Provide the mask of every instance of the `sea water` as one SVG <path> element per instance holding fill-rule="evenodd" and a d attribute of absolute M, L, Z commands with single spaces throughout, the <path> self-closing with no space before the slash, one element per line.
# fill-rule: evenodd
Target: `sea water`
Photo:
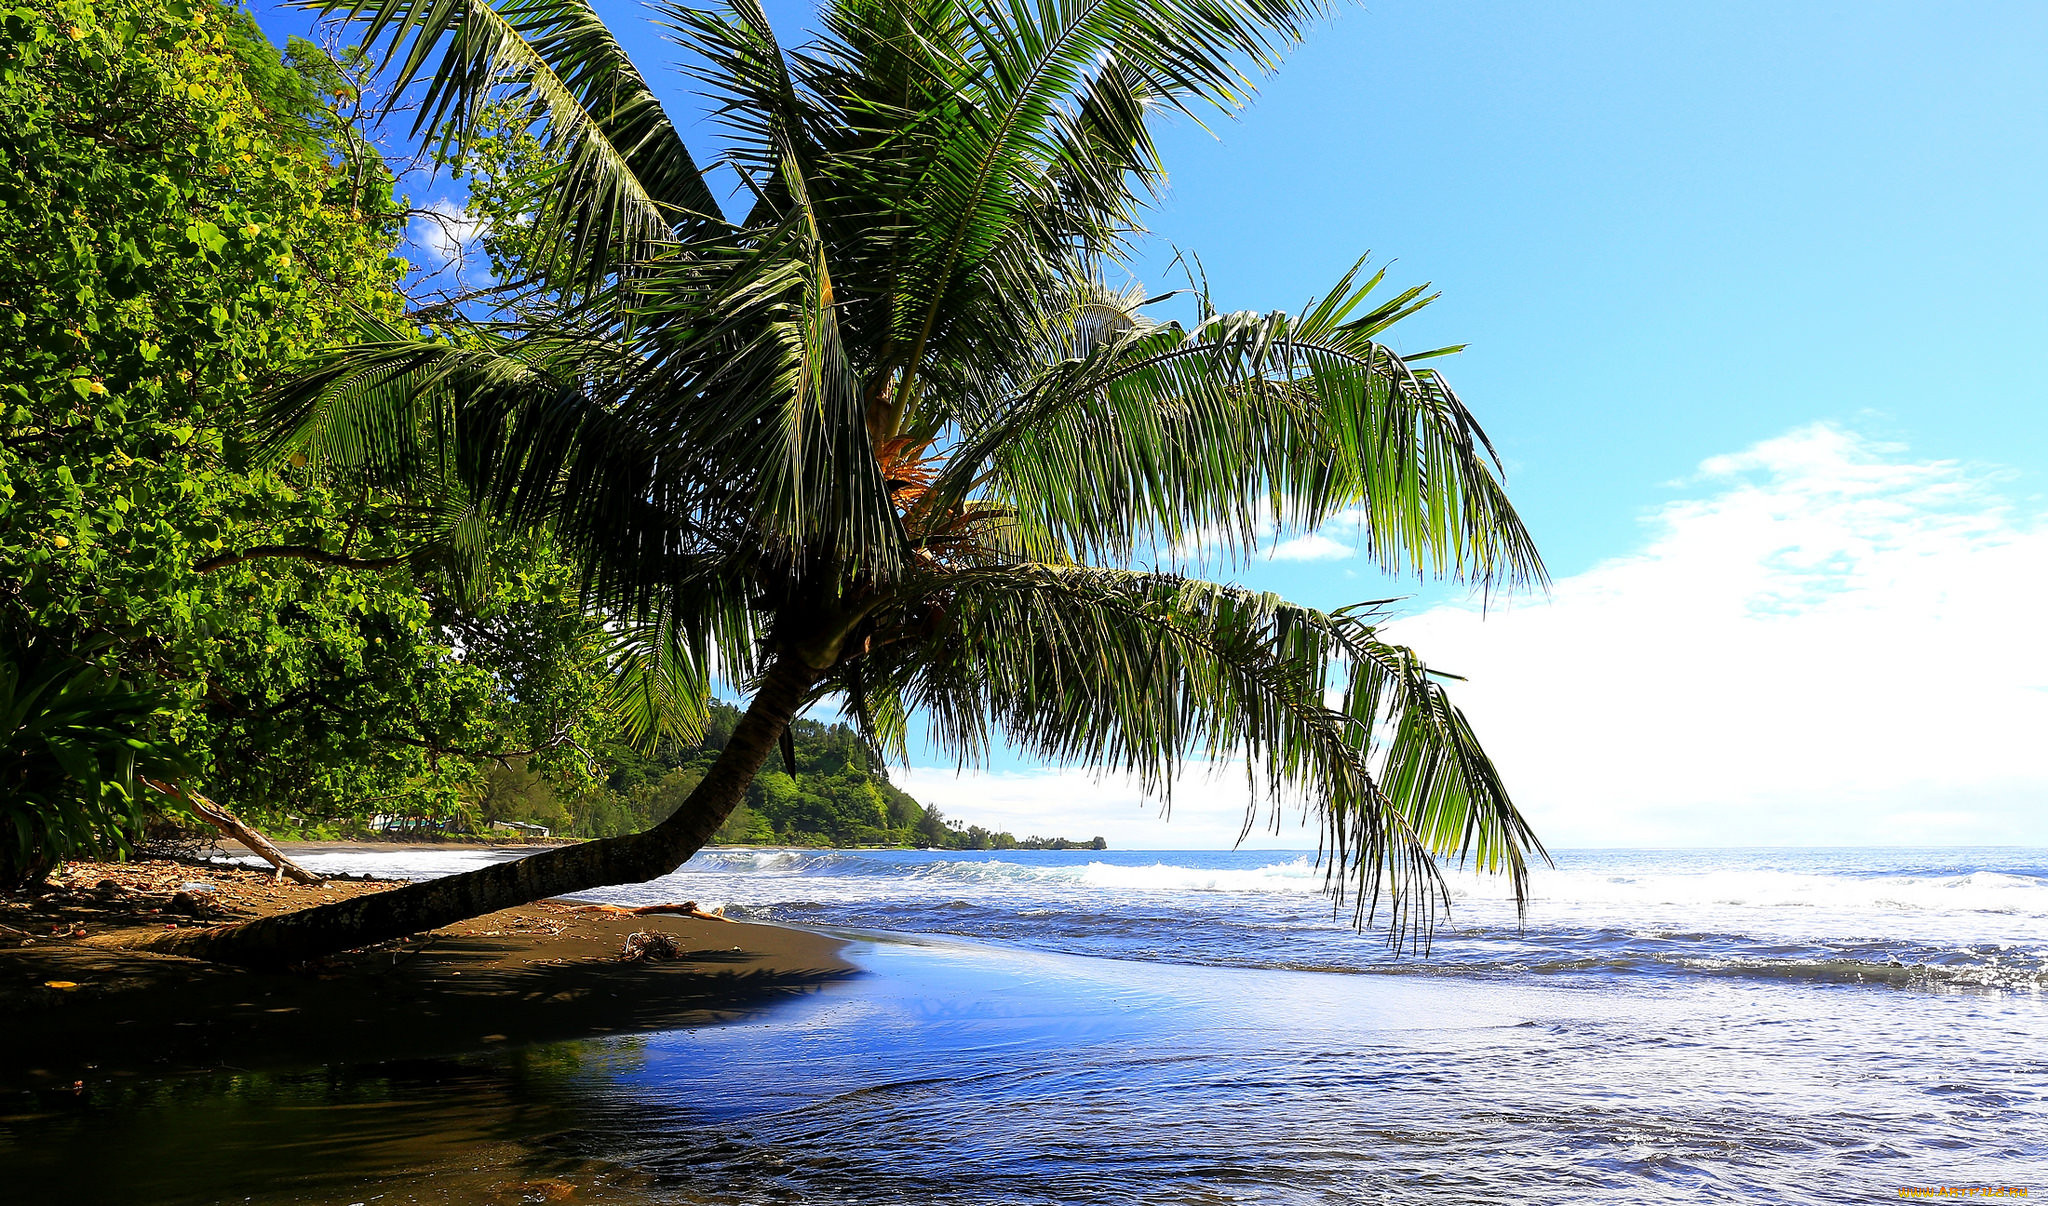
<path fill-rule="evenodd" d="M 341 1069 L 126 1092 L 92 1121 L 110 1156 L 101 1184 L 141 1201 L 355 1201 L 592 1200 L 647 1202 L 1843 1202 L 1926 1188 L 2014 1187 L 2048 1195 L 2048 850 L 1567 851 L 1531 873 L 1532 898 L 1520 913 L 1501 882 L 1449 871 L 1451 902 L 1426 952 L 1397 948 L 1332 904 L 1324 871 L 1309 853 L 708 850 L 664 880 L 592 895 L 621 903 L 692 899 L 742 917 L 835 932 L 866 973 L 729 1025 L 399 1068 Z M 309 855 L 315 870 L 439 875 L 505 854 L 427 851 Z M 131 1137 L 170 1134 L 210 1175 L 195 1186 L 168 1155 L 147 1158 Z M 118 1173 L 124 1135 L 137 1170 Z"/>

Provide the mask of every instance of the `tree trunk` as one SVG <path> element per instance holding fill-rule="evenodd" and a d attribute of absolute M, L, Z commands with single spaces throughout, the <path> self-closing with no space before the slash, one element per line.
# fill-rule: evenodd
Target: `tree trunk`
<path fill-rule="evenodd" d="M 499 910 L 566 893 L 656 878 L 675 870 L 707 842 L 738 803 L 819 675 L 798 657 L 783 657 L 772 666 L 730 740 L 698 786 L 671 817 L 643 833 L 585 842 L 463 873 L 225 927 L 157 933 L 135 942 L 112 936 L 100 943 L 250 966 L 280 966 L 433 929 Z"/>
<path fill-rule="evenodd" d="M 288 877 L 301 885 L 312 886 L 320 883 L 321 879 L 298 865 L 261 834 L 250 828 L 203 797 L 193 794 L 188 796 L 196 811 L 224 834 L 239 842 L 273 865 L 275 877 Z"/>
<path fill-rule="evenodd" d="M 163 794 L 183 797 L 196 812 L 224 835 L 240 843 L 273 865 L 276 877 L 288 877 L 303 885 L 312 886 L 321 882 L 321 878 L 300 867 L 260 833 L 250 828 L 206 797 L 145 778 L 143 782 Z"/>

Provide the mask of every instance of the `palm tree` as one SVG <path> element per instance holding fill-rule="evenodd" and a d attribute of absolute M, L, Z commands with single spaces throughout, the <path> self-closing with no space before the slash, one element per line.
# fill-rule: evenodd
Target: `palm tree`
<path fill-rule="evenodd" d="M 1153 318 L 1156 300 L 1104 286 L 1163 179 L 1154 119 L 1237 108 L 1325 7 L 1308 0 L 826 0 L 815 37 L 793 53 L 780 48 L 755 0 L 709 9 L 656 6 L 725 133 L 722 158 L 749 198 L 743 218 L 728 217 L 649 87 L 584 0 L 353 0 L 370 45 L 386 48 L 395 88 L 422 98 L 421 126 L 460 143 L 510 103 L 558 166 L 530 229 L 530 269 L 562 302 L 544 318 L 461 323 L 454 338 L 394 327 L 328 355 L 280 393 L 280 431 L 295 449 L 387 477 L 447 474 L 493 519 L 545 531 L 580 560 L 590 600 L 619 636 L 620 703 L 638 736 L 701 724 L 714 674 L 752 695 L 728 745 L 682 808 L 652 829 L 289 915 L 166 939 L 170 949 L 249 964 L 296 959 L 418 931 L 524 901 L 669 873 L 708 840 L 803 709 L 836 700 L 869 741 L 900 760 L 913 713 L 948 754 L 971 764 L 999 737 L 1038 756 L 1127 774 L 1163 793 L 1188 764 L 1243 762 L 1254 793 L 1245 826 L 1299 804 L 1319 820 L 1336 890 L 1361 912 L 1388 901 L 1394 937 L 1424 932 L 1443 891 L 1438 859 L 1468 859 L 1524 888 L 1525 857 L 1541 850 L 1465 719 L 1414 653 L 1378 638 L 1371 605 L 1329 612 L 1152 568 L 1182 549 L 1243 557 L 1276 525 L 1306 529 L 1351 510 L 1378 565 L 1504 588 L 1543 577 L 1533 545 L 1502 490 L 1481 428 L 1437 372 L 1377 338 L 1431 299 L 1415 288 L 1381 301 L 1358 265 L 1302 314 L 1219 313 L 1199 289 L 1193 325 Z"/>

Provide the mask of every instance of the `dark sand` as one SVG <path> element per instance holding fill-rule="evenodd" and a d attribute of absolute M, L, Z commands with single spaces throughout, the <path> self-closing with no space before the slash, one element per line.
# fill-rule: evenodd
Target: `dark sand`
<path fill-rule="evenodd" d="M 77 939 L 145 927 L 212 924 L 386 888 L 390 883 L 341 879 L 314 888 L 274 882 L 262 872 L 157 861 L 153 864 L 68 864 L 56 890 L 0 896 L 0 1089 L 59 1089 L 87 1079 L 281 1068 L 446 1056 L 487 1048 L 604 1034 L 698 1026 L 728 1020 L 853 973 L 836 940 L 781 927 L 665 916 L 611 917 L 574 912 L 551 900 L 497 913 L 405 941 L 354 952 L 293 972 L 255 972 L 193 960 L 84 946 Z M 657 930 L 675 936 L 686 957 L 670 962 L 624 962 L 619 955 L 628 933 Z M 173 893 L 197 880 L 214 888 L 195 894 L 207 915 L 197 918 L 173 912 Z M 96 894 L 93 885 L 111 877 L 123 886 L 118 893 Z"/>

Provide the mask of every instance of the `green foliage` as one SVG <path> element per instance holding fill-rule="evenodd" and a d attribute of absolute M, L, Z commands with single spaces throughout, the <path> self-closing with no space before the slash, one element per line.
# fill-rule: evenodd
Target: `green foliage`
<path fill-rule="evenodd" d="M 302 39 L 280 57 L 244 11 L 208 0 L 37 0 L 0 19 L 0 508 L 0 589 L 18 633 L 75 633 L 70 653 L 162 700 L 153 727 L 188 753 L 195 783 L 252 820 L 292 828 L 383 810 L 447 814 L 471 796 L 487 755 L 523 750 L 550 774 L 584 775 L 603 683 L 603 633 L 581 613 L 575 579 L 542 541 L 494 538 L 479 524 L 448 515 L 445 491 L 394 489 L 370 476 L 325 473 L 302 457 L 271 464 L 251 444 L 257 388 L 292 362 L 369 320 L 402 321 L 402 203 L 367 137 L 339 114 L 360 64 L 334 61 Z M 84 808 L 112 798 L 81 788 Z"/>
<path fill-rule="evenodd" d="M 963 828 L 890 783 L 885 769 L 851 726 L 799 719 L 791 726 L 796 773 L 777 766 L 759 774 L 712 840 L 719 845 L 932 847 L 946 849 L 1107 848 L 1099 838 L 1091 842 L 1026 838 L 973 826 Z M 561 835 L 600 838 L 640 832 L 664 820 L 684 803 L 722 749 L 740 715 L 735 707 L 714 701 L 705 734 L 695 742 L 666 744 L 650 754 L 615 745 L 599 752 L 613 770 L 603 783 L 567 787 L 519 762 L 491 769 L 475 809 L 478 822 L 513 821 L 544 825 Z"/>
<path fill-rule="evenodd" d="M 144 736 L 165 717 L 163 694 L 129 688 L 110 672 L 75 654 L 72 644 L 47 633 L 25 642 L 14 625 L 0 632 L 0 889 L 42 878 L 59 860 L 83 854 L 122 853 L 142 823 L 142 791 L 137 777 L 178 778 L 185 768 L 172 752 Z"/>

